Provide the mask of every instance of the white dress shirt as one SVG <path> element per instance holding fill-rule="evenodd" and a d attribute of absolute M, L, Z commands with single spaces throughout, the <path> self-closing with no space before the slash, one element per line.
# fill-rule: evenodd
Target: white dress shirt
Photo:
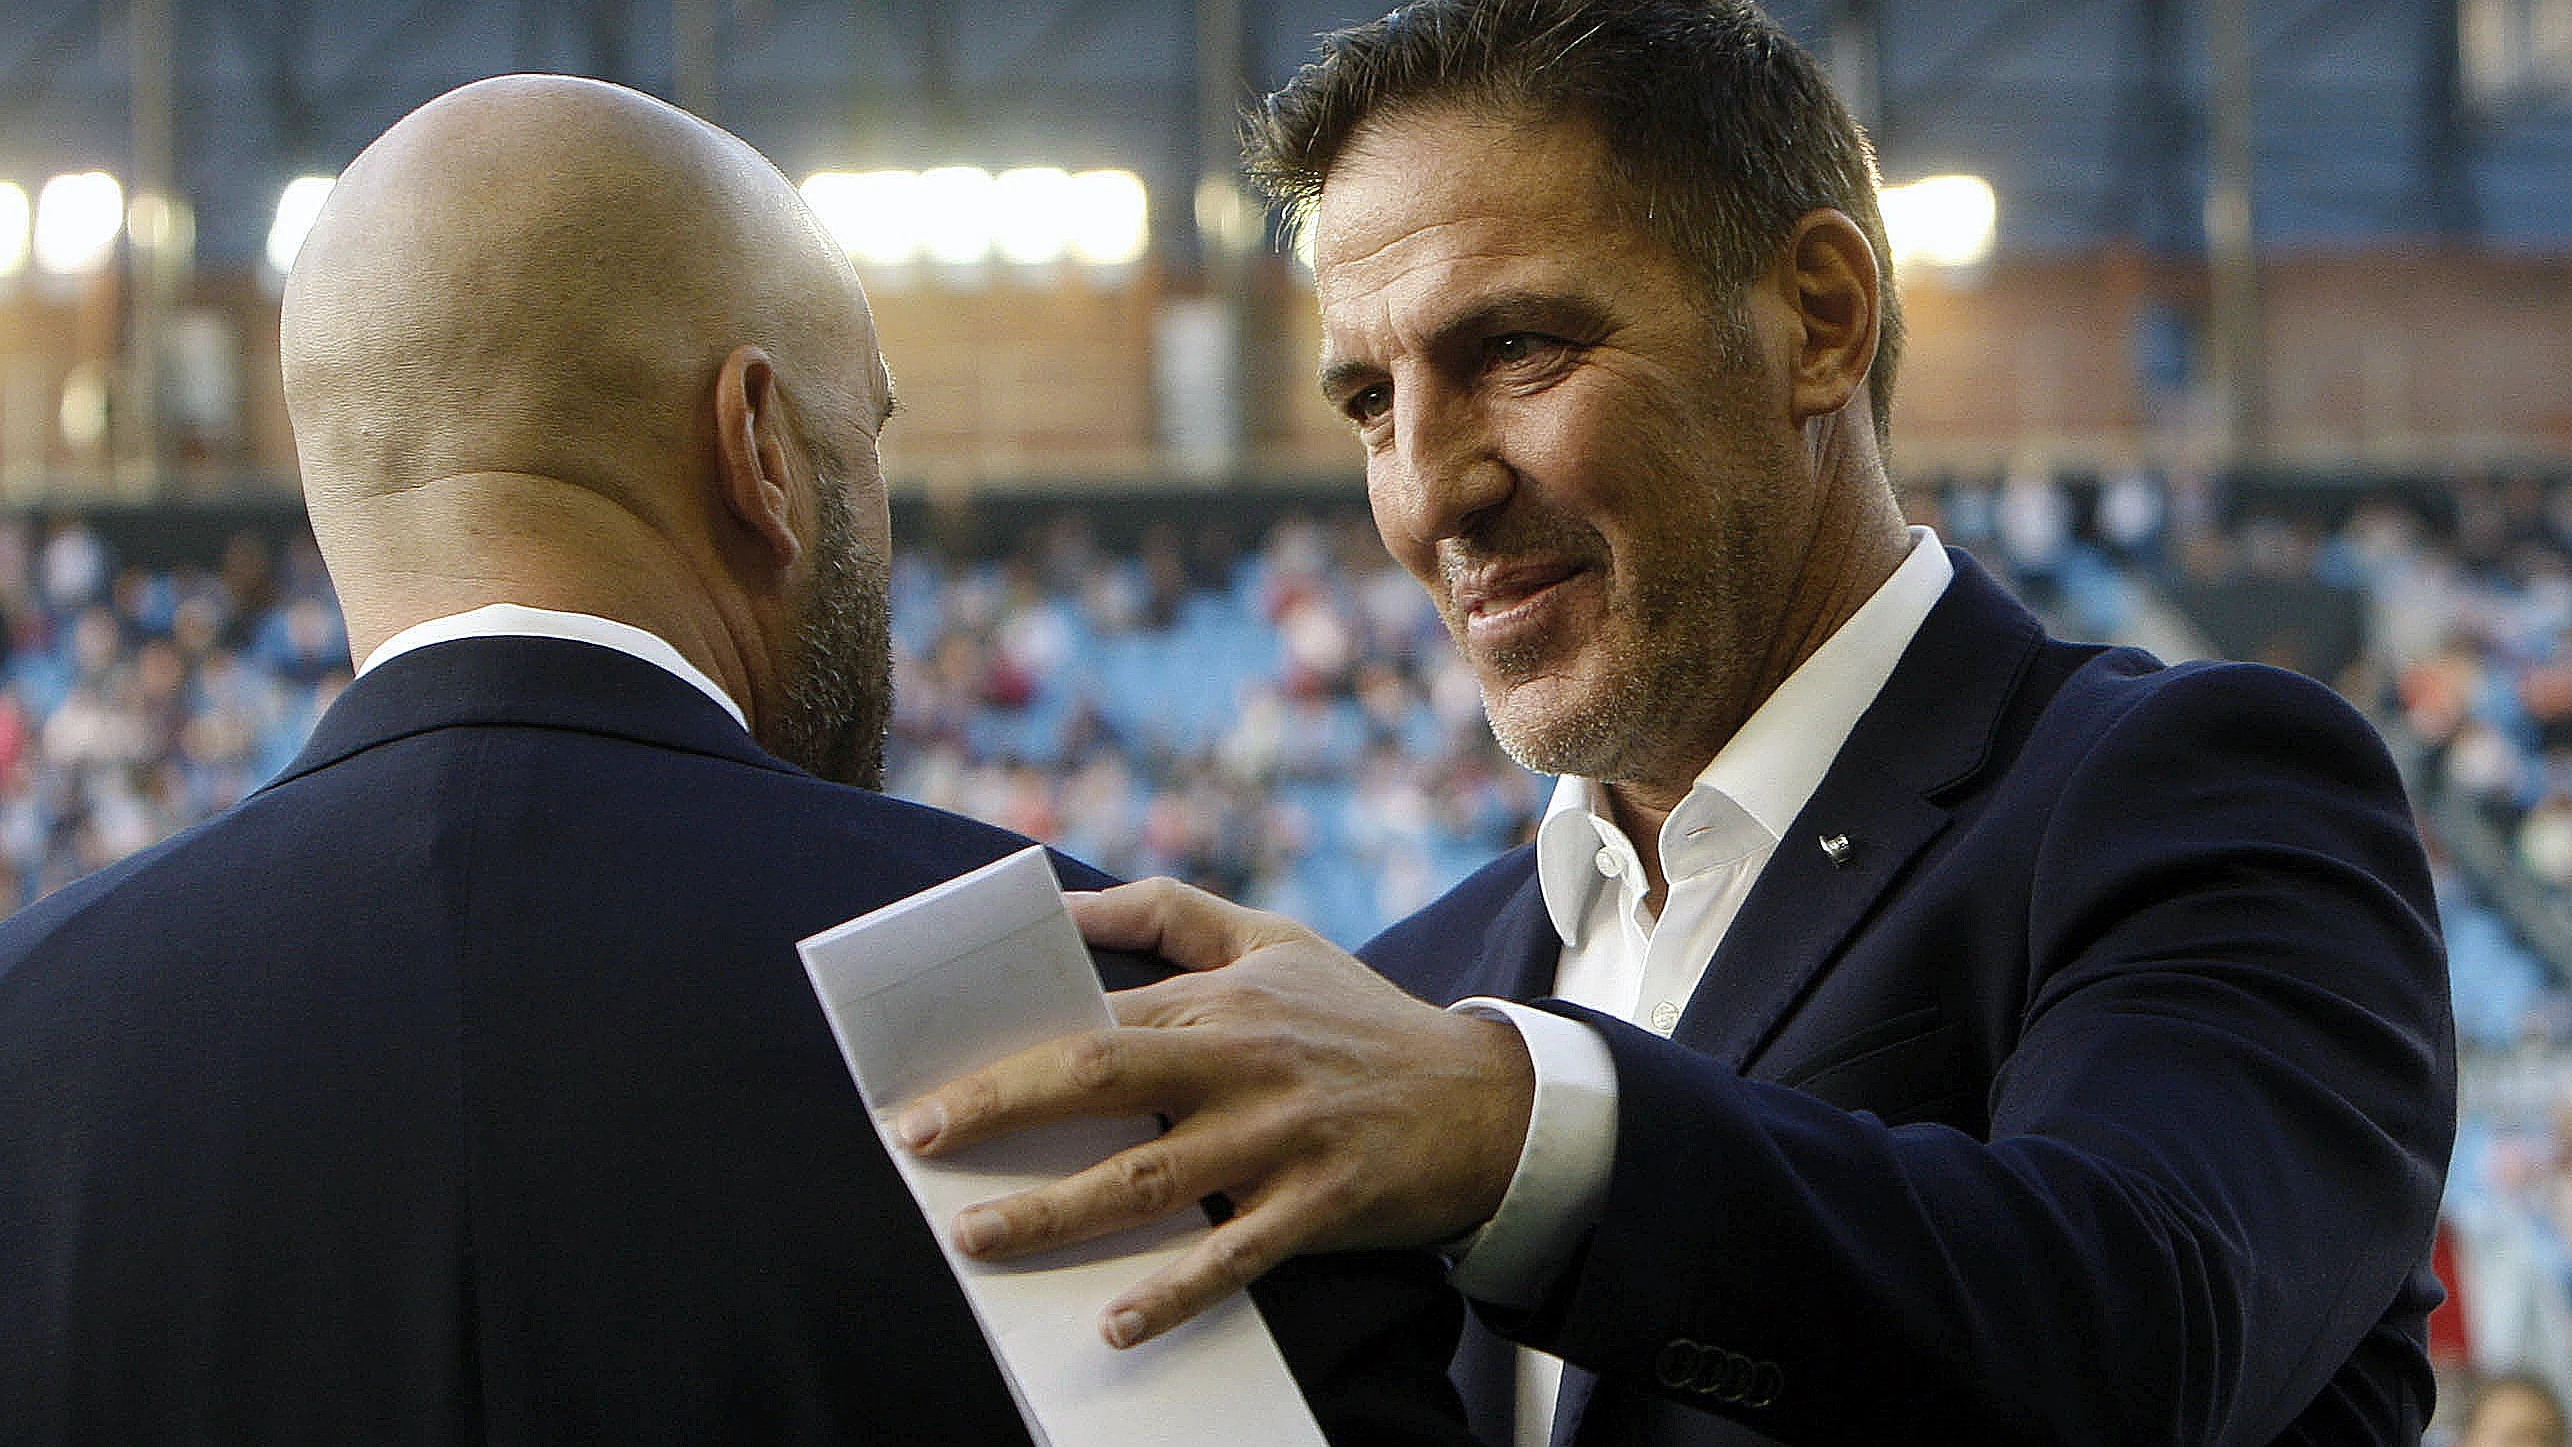
<path fill-rule="evenodd" d="M 590 643 L 621 652 L 664 669 L 704 693 L 747 730 L 746 716 L 741 706 L 712 679 L 688 661 L 675 646 L 655 634 L 629 624 L 589 614 L 501 603 L 429 620 L 398 632 L 371 652 L 355 671 L 359 677 L 402 654 L 438 643 L 481 637 L 542 637 Z"/>
<path fill-rule="evenodd" d="M 1540 893 L 1563 945 L 1552 994 L 1669 1036 L 1700 992 L 1707 966 L 1766 864 L 1780 847 L 1822 849 L 1822 838 L 1786 840 L 1786 833 L 1950 581 L 1953 567 L 1932 531 L 1913 526 L 1911 551 L 1888 580 L 1761 705 L 1702 772 L 1659 830 L 1659 853 L 1669 892 L 1657 919 L 1646 905 L 1649 884 L 1638 850 L 1614 820 L 1601 785 L 1568 775 L 1558 781 L 1535 844 Z M 1537 1086 L 1527 1139 L 1501 1205 L 1458 1258 L 1453 1281 L 1467 1295 L 1501 1304 L 1531 1307 L 1600 1213 L 1616 1148 L 1616 1083 L 1612 1058 L 1600 1033 L 1581 1023 L 1509 1002 L 1477 996 L 1454 1008 L 1508 1019 L 1520 1029 L 1534 1062 Z M 1523 1352 L 1518 1421 L 1521 1443 L 1547 1442 L 1561 1363 L 1544 1353 Z M 1720 1008 L 1721 980 L 1708 992 L 1709 1008 Z"/>

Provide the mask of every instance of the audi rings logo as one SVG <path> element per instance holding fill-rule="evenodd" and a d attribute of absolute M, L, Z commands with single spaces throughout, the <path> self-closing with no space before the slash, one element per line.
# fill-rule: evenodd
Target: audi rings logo
<path fill-rule="evenodd" d="M 1719 1347 L 1682 1338 L 1670 1341 L 1660 1352 L 1656 1365 L 1660 1383 L 1669 1389 L 1693 1392 L 1721 1402 L 1762 1409 L 1774 1403 L 1784 1387 L 1782 1370 L 1773 1362 L 1758 1361 Z"/>

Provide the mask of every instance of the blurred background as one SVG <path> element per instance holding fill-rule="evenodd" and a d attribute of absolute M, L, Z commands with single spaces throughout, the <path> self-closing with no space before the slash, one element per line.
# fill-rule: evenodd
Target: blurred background
<path fill-rule="evenodd" d="M 1546 788 L 1498 754 L 1433 614 L 1372 538 L 1354 445 L 1317 397 L 1311 273 L 1234 178 L 1233 115 L 1311 55 L 1313 35 L 1374 8 L 1229 0 L 12 0 L 0 33 L 0 904 L 24 901 L 225 806 L 280 767 L 349 672 L 343 636 L 300 512 L 274 352 L 279 282 L 335 172 L 397 116 L 456 83 L 513 69 L 576 71 L 656 92 L 743 134 L 799 182 L 866 276 L 907 409 L 886 438 L 896 497 L 899 696 L 891 789 L 1011 825 L 1125 873 L 1170 872 L 1305 918 L 1352 945 L 1530 831 Z M 1912 513 L 2004 572 L 2063 632 L 2278 663 L 2329 681 L 2375 718 L 2406 767 L 2439 870 L 2466 1062 L 2466 1115 L 2440 1254 L 2456 1303 L 2438 1318 L 2438 1356 L 2460 1385 L 2511 1368 L 2572 1391 L 2572 0 L 1778 0 L 1771 10 L 1822 57 L 1878 143 L 1913 342 L 1896 408 L 1894 464 Z"/>

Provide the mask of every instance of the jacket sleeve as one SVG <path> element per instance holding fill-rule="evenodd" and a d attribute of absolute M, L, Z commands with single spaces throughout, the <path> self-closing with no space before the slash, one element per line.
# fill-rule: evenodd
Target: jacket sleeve
<path fill-rule="evenodd" d="M 2388 1309 L 2420 1283 L 2454 1126 L 2454 1047 L 2430 888 L 2398 781 L 2365 722 L 2314 683 L 2268 669 L 2174 670 L 2087 734 L 2036 829 L 2017 1038 L 1990 1085 L 1988 1140 L 1932 1123 L 1897 1126 L 1739 1075 L 1642 1030 L 1554 1001 L 1604 1032 L 1618 1065 L 1620 1141 L 1600 1227 L 1535 1312 L 1485 1312 L 1502 1331 L 1644 1390 L 1736 1417 L 1785 1442 L 1911 1441 L 1929 1423 L 1943 1441 L 2266 1444 L 2287 1430 L 2353 1355 L 2383 1350 Z"/>
<path fill-rule="evenodd" d="M 1471 1447 L 1462 1401 L 1445 1373 L 1462 1325 L 1463 1302 L 1445 1283 L 1445 1267 L 1433 1251 L 1344 1252 L 1294 1258 L 1254 1283 L 1250 1291 L 1328 1441 L 1343 1447 Z"/>
<path fill-rule="evenodd" d="M 1327 1440 L 1339 1447 L 1472 1447 L 1461 1399 L 1445 1373 L 1462 1327 L 1463 1301 L 1447 1283 L 1445 1262 L 1432 1250 L 1326 1253 L 1289 1259 L 1252 1285 L 1249 1292 Z M 1171 967 L 1156 958 L 1112 950 L 1094 953 L 1103 982 L 1111 989 L 1128 989 L 1166 977 Z M 1114 882 L 1085 865 L 1063 858 L 1055 868 L 1070 888 L 1101 888 Z M 1219 1218 L 1231 1209 L 1220 1197 L 1206 1203 Z"/>

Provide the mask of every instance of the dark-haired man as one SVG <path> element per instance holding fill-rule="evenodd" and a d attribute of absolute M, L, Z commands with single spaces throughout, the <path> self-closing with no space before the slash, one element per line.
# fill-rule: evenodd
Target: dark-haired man
<path fill-rule="evenodd" d="M 1869 150 L 1809 59 L 1750 6 L 1728 0 L 1424 0 L 1329 40 L 1256 122 L 1250 169 L 1313 227 L 1327 394 L 1360 437 L 1382 538 L 1440 605 L 1505 746 L 1561 783 L 1537 837 L 1367 946 L 1369 962 L 1448 1013 L 1400 996 L 1292 924 L 1157 882 L 1084 903 L 1090 936 L 1215 968 L 1123 997 L 1120 1030 L 1041 1049 L 923 1099 L 909 1125 L 931 1151 L 1064 1110 L 1157 1105 L 1180 1118 L 1169 1137 L 1063 1185 L 966 1213 L 963 1238 L 1001 1255 L 1222 1189 L 1243 1209 L 1193 1261 L 1108 1309 L 1112 1337 L 1147 1335 L 1286 1251 L 1354 1241 L 1447 1241 L 1487 1324 L 1570 1365 L 1555 1404 L 1535 1371 L 1516 1440 L 1602 1443 L 2391 1443 L 2417 1440 L 2428 1411 L 2428 1246 L 2453 1127 L 2452 1043 L 2427 875 L 2394 771 L 2363 720 L 2308 680 L 2240 665 L 2166 668 L 2135 652 L 2055 642 L 1967 557 L 1904 525 L 1882 461 L 1897 330 Z M 1511 1397 L 1506 1361 L 1460 1362 L 1495 1434 Z"/>

